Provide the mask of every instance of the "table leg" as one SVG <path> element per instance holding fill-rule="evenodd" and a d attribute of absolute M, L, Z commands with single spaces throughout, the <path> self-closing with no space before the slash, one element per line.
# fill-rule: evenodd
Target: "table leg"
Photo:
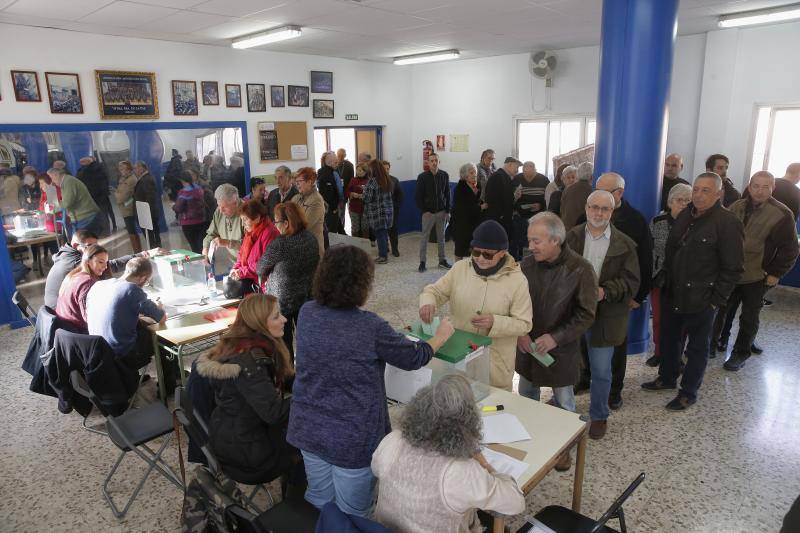
<path fill-rule="evenodd" d="M 588 439 L 587 440 L 588 432 L 584 432 L 578 444 L 577 449 L 575 470 L 573 491 L 572 510 L 576 512 L 580 512 L 582 495 L 582 488 L 584 476 L 585 456 Z"/>
<path fill-rule="evenodd" d="M 504 517 L 502 516 L 495 515 L 493 522 L 493 533 L 504 533 L 505 521 Z"/>
<path fill-rule="evenodd" d="M 184 344 L 178 346 L 177 355 L 176 354 L 177 364 L 179 369 L 179 373 L 180 385 L 185 387 L 185 373 L 182 361 L 183 352 Z"/>
<path fill-rule="evenodd" d="M 166 386 L 160 349 L 157 336 L 154 332 L 153 336 L 154 348 L 154 356 L 156 367 L 158 383 L 159 393 L 162 402 L 166 405 L 167 401 L 166 394 Z"/>

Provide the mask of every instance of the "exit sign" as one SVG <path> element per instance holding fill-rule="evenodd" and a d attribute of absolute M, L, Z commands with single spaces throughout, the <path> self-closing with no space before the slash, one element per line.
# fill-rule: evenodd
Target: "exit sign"
<path fill-rule="evenodd" d="M 345 116 L 345 120 L 358 120 L 358 114 L 346 114 Z"/>

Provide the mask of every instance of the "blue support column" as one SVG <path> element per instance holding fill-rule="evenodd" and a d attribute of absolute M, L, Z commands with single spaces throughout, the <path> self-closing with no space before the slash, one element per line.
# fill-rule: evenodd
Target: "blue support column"
<path fill-rule="evenodd" d="M 603 6 L 599 89 L 598 93 L 597 138 L 595 149 L 595 174 L 611 171 L 621 174 L 626 180 L 625 198 L 649 220 L 656 214 L 661 186 L 663 160 L 666 143 L 668 103 L 677 21 L 678 0 L 605 0 Z M 649 344 L 649 304 L 632 313 L 628 335 L 628 352 L 632 354 L 646 352 Z"/>

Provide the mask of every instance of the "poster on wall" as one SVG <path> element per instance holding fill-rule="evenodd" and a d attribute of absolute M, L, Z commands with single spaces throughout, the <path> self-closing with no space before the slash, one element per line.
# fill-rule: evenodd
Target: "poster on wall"
<path fill-rule="evenodd" d="M 310 81 L 312 93 L 333 93 L 333 73 L 325 71 L 311 71 Z"/>
<path fill-rule="evenodd" d="M 95 70 L 95 74 L 98 102 L 102 119 L 155 119 L 159 118 L 156 80 L 155 73 L 100 70 Z"/>
<path fill-rule="evenodd" d="M 51 112 L 54 114 L 79 114 L 83 113 L 83 106 L 78 73 L 70 73 L 46 72 L 45 75 L 49 96 Z"/>
<path fill-rule="evenodd" d="M 21 102 L 41 102 L 41 93 L 40 91 L 37 72 L 33 71 L 20 71 L 12 70 L 11 72 L 16 101 Z"/>
<path fill-rule="evenodd" d="M 451 134 L 450 137 L 450 152 L 469 152 L 469 134 Z"/>
<path fill-rule="evenodd" d="M 274 130 L 261 130 L 259 133 L 259 139 L 260 161 L 273 161 L 278 159 L 278 147 L 277 132 Z"/>
<path fill-rule="evenodd" d="M 181 80 L 172 80 L 173 111 L 175 115 L 198 115 L 198 101 L 196 83 L 195 81 Z"/>
<path fill-rule="evenodd" d="M 241 98 L 241 84 L 225 84 L 226 94 L 226 107 L 242 107 Z"/>
<path fill-rule="evenodd" d="M 214 106 L 219 105 L 219 91 L 218 82 L 214 81 L 201 81 L 201 86 L 203 105 L 208 106 Z"/>
<path fill-rule="evenodd" d="M 436 138 L 436 150 L 439 151 L 444 151 L 445 149 L 445 135 L 437 135 Z"/>

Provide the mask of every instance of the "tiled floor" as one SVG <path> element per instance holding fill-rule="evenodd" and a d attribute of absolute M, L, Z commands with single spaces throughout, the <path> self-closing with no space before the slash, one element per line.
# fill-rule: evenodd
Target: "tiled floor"
<path fill-rule="evenodd" d="M 638 385 L 655 374 L 638 356 L 629 358 L 623 409 L 612 414 L 606 439 L 589 442 L 582 512 L 598 517 L 640 471 L 648 476 L 625 507 L 630 532 L 777 532 L 783 516 L 800 492 L 800 370 L 798 363 L 800 292 L 781 288 L 773 293 L 775 304 L 763 311 L 759 340 L 765 347 L 764 355 L 754 356 L 740 373 L 725 372 L 720 357 L 710 363 L 697 405 L 685 413 L 671 413 L 662 408 L 671 395 L 643 392 Z M 105 437 L 82 431 L 78 414 L 60 415 L 53 399 L 28 392 L 29 377 L 19 367 L 31 334 L 30 329 L 0 332 L 0 480 L 0 532 L 125 531 L 148 532 L 178 531 L 182 493 L 159 477 L 151 477 L 124 522 L 115 520 L 100 494 L 100 486 L 117 453 Z M 376 284 L 367 306 L 398 327 L 416 320 L 417 295 L 425 284 L 436 280 L 444 271 L 433 269 L 418 275 L 418 235 L 401 237 L 401 257 L 376 268 Z M 528 515 L 549 504 L 570 505 L 572 471 L 550 474 L 528 497 Z M 133 489 L 131 479 L 142 471 L 143 462 L 129 458 L 122 465 L 119 481 L 111 484 L 115 494 Z M 36 306 L 41 302 L 42 283 L 32 282 L 21 287 Z M 111 243 L 114 255 L 125 253 L 127 240 L 123 235 Z M 167 240 L 174 247 L 182 243 L 182 235 L 173 227 Z M 588 411 L 588 395 L 578 397 L 578 410 Z M 177 451 L 173 445 L 167 460 L 177 467 Z M 435 264 L 435 246 L 429 246 L 429 264 Z M 522 515 L 512 522 L 512 531 L 522 524 Z"/>

